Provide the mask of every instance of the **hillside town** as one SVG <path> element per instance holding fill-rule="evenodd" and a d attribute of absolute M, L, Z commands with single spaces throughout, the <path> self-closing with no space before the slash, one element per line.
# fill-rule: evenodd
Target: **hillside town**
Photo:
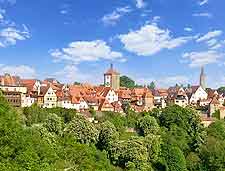
<path fill-rule="evenodd" d="M 128 88 L 120 86 L 120 73 L 115 70 L 112 64 L 104 75 L 104 85 L 100 86 L 94 86 L 87 84 L 70 85 L 66 84 L 62 84 L 55 79 L 47 79 L 43 81 L 35 79 L 26 79 L 8 74 L 0 76 L 0 88 L 8 102 L 9 102 L 15 107 L 29 107 L 34 104 L 36 104 L 43 108 L 53 108 L 58 107 L 68 109 L 72 109 L 88 115 L 88 111 L 92 109 L 96 111 L 108 111 L 120 113 L 124 113 L 128 105 L 132 111 L 139 112 L 150 111 L 156 108 L 164 108 L 172 103 L 182 107 L 191 106 L 200 111 L 202 122 L 207 126 L 213 122 L 213 115 L 216 111 L 220 111 L 220 117 L 222 120 L 225 116 L 225 109 L 224 105 L 225 99 L 225 94 L 220 93 L 216 90 L 206 87 L 206 77 L 203 66 L 201 69 L 199 85 L 184 87 L 176 85 L 167 89 L 162 89 L 158 88 L 152 89 L 146 87 Z"/>

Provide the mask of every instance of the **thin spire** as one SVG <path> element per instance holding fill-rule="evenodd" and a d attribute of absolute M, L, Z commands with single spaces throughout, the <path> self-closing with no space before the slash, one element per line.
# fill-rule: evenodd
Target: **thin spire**
<path fill-rule="evenodd" d="M 113 64 L 111 62 L 110 67 L 113 71 Z"/>

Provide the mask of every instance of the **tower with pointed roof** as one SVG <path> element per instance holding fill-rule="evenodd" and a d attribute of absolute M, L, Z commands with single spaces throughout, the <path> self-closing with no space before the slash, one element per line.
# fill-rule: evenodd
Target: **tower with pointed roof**
<path fill-rule="evenodd" d="M 200 85 L 205 91 L 206 87 L 206 76 L 204 72 L 204 67 L 201 67 L 200 81 Z"/>
<path fill-rule="evenodd" d="M 116 90 L 120 88 L 120 73 L 119 73 L 113 68 L 113 64 L 111 64 L 110 68 L 108 70 L 104 75 L 104 83 L 105 87 L 111 87 L 111 88 Z"/>

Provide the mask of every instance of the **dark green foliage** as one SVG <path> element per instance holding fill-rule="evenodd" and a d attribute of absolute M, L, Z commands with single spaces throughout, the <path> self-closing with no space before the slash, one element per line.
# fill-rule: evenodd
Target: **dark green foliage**
<path fill-rule="evenodd" d="M 171 145 L 164 145 L 162 149 L 162 155 L 165 161 L 166 165 L 168 171 L 187 171 L 185 158 L 182 152 L 178 147 Z"/>
<path fill-rule="evenodd" d="M 146 136 L 150 134 L 156 135 L 159 134 L 160 128 L 155 118 L 150 116 L 145 116 L 140 119 L 139 120 L 137 126 L 140 131 L 140 133 L 142 136 Z"/>
<path fill-rule="evenodd" d="M 165 127 L 164 131 L 165 131 L 164 141 L 168 143 L 174 144 L 174 143 L 184 150 L 184 151 L 186 155 L 189 151 L 193 151 L 198 150 L 201 145 L 204 141 L 205 133 L 202 125 L 201 124 L 200 117 L 198 113 L 192 109 L 190 108 L 183 108 L 175 105 L 165 108 L 160 115 L 160 126 Z"/>
<path fill-rule="evenodd" d="M 221 111 L 217 110 L 211 115 L 214 117 L 218 119 L 220 119 L 220 112 Z"/>
<path fill-rule="evenodd" d="M 100 125 L 100 128 L 98 144 L 97 145 L 99 149 L 109 151 L 113 143 L 115 143 L 119 138 L 119 134 L 116 129 L 114 125 L 108 121 L 105 122 Z"/>
<path fill-rule="evenodd" d="M 208 135 L 210 136 L 214 136 L 216 139 L 225 140 L 225 121 L 223 120 L 219 120 L 211 124 L 207 130 Z"/>
<path fill-rule="evenodd" d="M 32 126 L 30 125 L 35 124 L 39 123 L 44 122 L 44 121 L 47 117 L 47 113 L 48 114 L 46 110 L 45 109 L 41 109 L 37 104 L 35 104 L 30 107 L 28 107 L 24 108 L 23 114 L 25 115 L 25 122 L 27 126 Z"/>
<path fill-rule="evenodd" d="M 219 140 L 212 136 L 209 136 L 207 139 L 206 144 L 201 147 L 200 153 L 200 157 L 202 161 L 204 169 L 206 170 L 213 171 L 224 171 L 225 169 L 225 141 L 223 140 Z"/>
<path fill-rule="evenodd" d="M 191 154 L 190 152 L 186 158 L 187 169 L 190 171 L 201 171 L 202 169 L 202 162 L 199 156 L 197 156 L 199 155 L 193 152 L 191 152 Z"/>
<path fill-rule="evenodd" d="M 219 87 L 217 91 L 220 93 L 225 93 L 225 87 L 220 87 L 220 89 Z"/>
<path fill-rule="evenodd" d="M 148 86 L 148 88 L 154 90 L 156 87 L 155 82 L 152 81 Z"/>
<path fill-rule="evenodd" d="M 121 76 L 120 79 L 120 85 L 121 87 L 134 88 L 135 86 L 135 81 L 134 81 L 130 78 L 126 76 Z"/>
<path fill-rule="evenodd" d="M 95 116 L 99 123 L 95 124 L 91 123 L 74 111 L 59 108 L 49 109 L 42 109 L 35 105 L 29 108 L 24 108 L 23 112 L 18 112 L 7 103 L 0 94 L 0 170 L 13 171 L 24 171 L 28 170 L 37 171 L 49 171 L 62 170 L 73 171 L 87 171 L 91 170 L 102 171 L 120 171 L 124 170 L 135 171 L 215 171 L 225 171 L 225 120 L 217 121 L 212 124 L 206 130 L 202 127 L 198 113 L 194 110 L 189 108 L 182 108 L 178 106 L 170 106 L 165 109 L 155 109 L 151 112 L 136 113 L 127 108 L 126 115 L 112 112 L 106 112 Z"/>

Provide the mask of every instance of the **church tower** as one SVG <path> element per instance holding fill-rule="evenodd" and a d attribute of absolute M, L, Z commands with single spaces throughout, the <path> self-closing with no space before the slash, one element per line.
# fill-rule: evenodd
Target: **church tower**
<path fill-rule="evenodd" d="M 111 64 L 110 68 L 108 70 L 104 75 L 104 83 L 105 87 L 111 87 L 111 88 L 116 90 L 120 88 L 120 75 L 115 69 L 114 71 L 113 64 Z"/>
<path fill-rule="evenodd" d="M 206 76 L 204 72 L 204 67 L 201 67 L 200 81 L 200 85 L 205 91 L 206 87 Z"/>

